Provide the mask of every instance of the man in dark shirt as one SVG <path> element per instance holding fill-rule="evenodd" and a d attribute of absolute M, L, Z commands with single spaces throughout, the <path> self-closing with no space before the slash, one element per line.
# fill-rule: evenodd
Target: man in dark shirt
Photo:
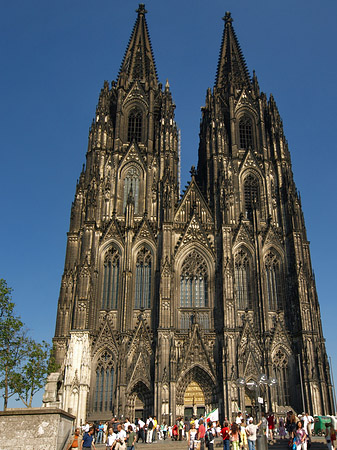
<path fill-rule="evenodd" d="M 91 449 L 92 447 L 96 450 L 96 448 L 93 442 L 94 435 L 95 429 L 94 427 L 90 427 L 89 432 L 84 434 L 83 437 L 81 444 L 81 450 L 84 449 Z"/>

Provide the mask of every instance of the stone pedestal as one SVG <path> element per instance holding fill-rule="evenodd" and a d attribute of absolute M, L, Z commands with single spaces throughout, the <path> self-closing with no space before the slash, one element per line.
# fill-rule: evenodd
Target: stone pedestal
<path fill-rule="evenodd" d="M 60 409 L 54 408 L 16 408 L 0 412 L 0 427 L 1 431 L 0 444 L 1 450 L 63 450 L 72 433 L 75 417 L 72 415 Z"/>

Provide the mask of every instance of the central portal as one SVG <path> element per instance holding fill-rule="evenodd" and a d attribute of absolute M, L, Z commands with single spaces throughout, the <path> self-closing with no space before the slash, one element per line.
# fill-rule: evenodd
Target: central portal
<path fill-rule="evenodd" d="M 204 394 L 200 386 L 196 381 L 192 381 L 188 386 L 185 392 L 184 399 L 184 417 L 189 420 L 193 415 L 198 417 L 205 414 L 205 399 Z"/>

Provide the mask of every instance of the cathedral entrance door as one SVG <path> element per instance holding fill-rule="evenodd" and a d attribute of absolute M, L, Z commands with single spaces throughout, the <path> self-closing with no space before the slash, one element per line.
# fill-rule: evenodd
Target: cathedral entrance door
<path fill-rule="evenodd" d="M 193 415 L 198 417 L 205 412 L 205 399 L 204 394 L 199 384 L 195 381 L 191 381 L 187 387 L 184 397 L 184 416 L 189 418 Z"/>
<path fill-rule="evenodd" d="M 144 420 L 152 412 L 151 401 L 151 394 L 148 388 L 142 382 L 138 382 L 131 390 L 130 394 L 128 396 L 128 400 L 127 402 L 128 406 L 124 414 L 128 416 L 131 420 L 135 420 L 137 418 Z"/>

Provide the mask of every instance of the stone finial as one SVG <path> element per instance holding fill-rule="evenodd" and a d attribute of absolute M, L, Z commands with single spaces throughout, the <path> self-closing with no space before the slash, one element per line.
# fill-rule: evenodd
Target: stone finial
<path fill-rule="evenodd" d="M 140 2 L 138 9 L 135 11 L 139 14 L 137 15 L 144 15 L 148 12 L 147 11 L 145 8 L 145 4 L 141 3 Z"/>
<path fill-rule="evenodd" d="M 233 18 L 232 20 L 231 14 L 228 10 L 225 14 L 225 17 L 224 15 L 223 19 L 225 22 L 225 24 L 229 23 L 230 25 L 233 21 Z"/>
<path fill-rule="evenodd" d="M 195 177 L 196 175 L 196 170 L 194 165 L 192 165 L 191 168 L 190 173 L 192 177 Z"/>

